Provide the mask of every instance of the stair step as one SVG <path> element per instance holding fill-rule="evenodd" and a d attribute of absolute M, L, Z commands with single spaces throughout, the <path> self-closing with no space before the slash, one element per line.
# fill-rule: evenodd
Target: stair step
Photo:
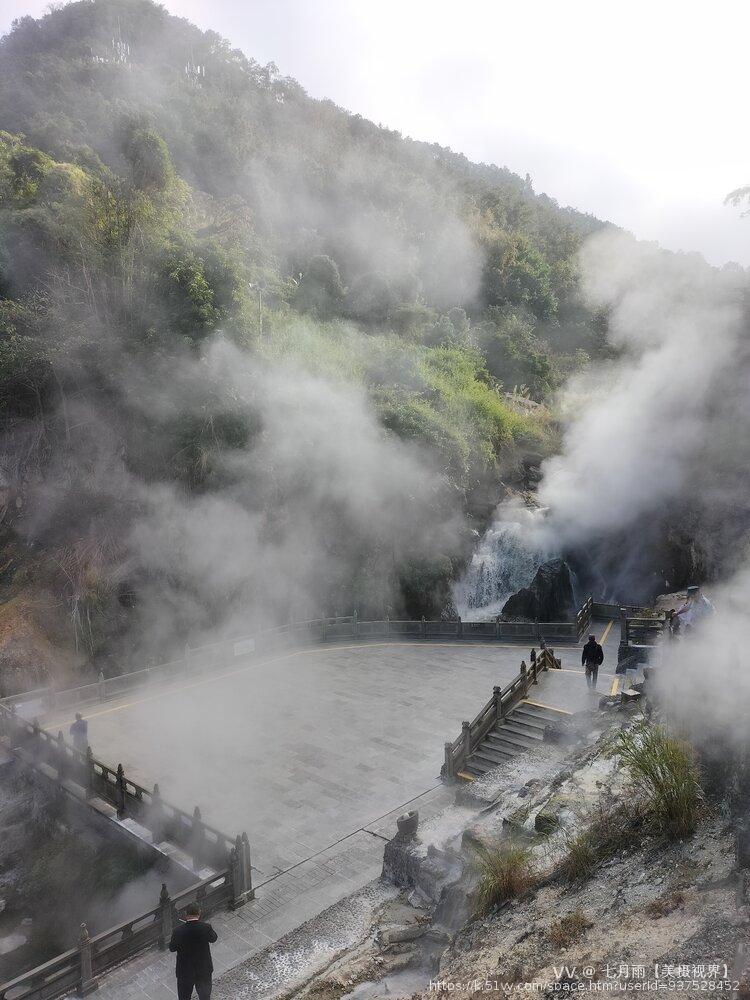
<path fill-rule="evenodd" d="M 563 709 L 559 709 L 529 700 L 523 700 L 516 706 L 520 709 L 534 713 L 541 717 L 554 721 L 558 720 L 562 717 L 569 717 L 571 713 Z"/>
<path fill-rule="evenodd" d="M 544 730 L 553 720 L 537 716 L 520 709 L 516 709 L 505 718 L 510 722 L 515 722 L 532 728 L 541 734 Z"/>
<path fill-rule="evenodd" d="M 495 744 L 499 742 L 513 745 L 525 750 L 537 748 L 541 741 L 530 737 L 524 734 L 519 734 L 514 732 L 504 725 L 499 725 L 487 735 L 486 739 Z"/>
<path fill-rule="evenodd" d="M 483 744 L 471 755 L 471 761 L 480 760 L 478 761 L 488 762 L 494 766 L 504 763 L 515 756 L 515 752 L 518 748 L 511 748 L 489 747 Z"/>
<path fill-rule="evenodd" d="M 510 757 L 515 757 L 528 751 L 532 748 L 505 740 L 501 738 L 499 738 L 487 744 L 487 748 L 493 751 L 505 754 Z"/>
<path fill-rule="evenodd" d="M 542 725 L 555 722 L 567 717 L 564 713 L 557 714 L 545 709 L 539 709 L 524 703 L 509 714 L 513 716 L 519 715 L 523 717 L 524 721 L 534 722 L 538 725 Z"/>
<path fill-rule="evenodd" d="M 464 771 L 476 777 L 480 777 L 490 771 L 495 767 L 499 765 L 495 762 L 492 763 L 476 760 L 473 757 L 471 761 L 464 766 Z"/>
<path fill-rule="evenodd" d="M 469 762 L 464 767 L 462 773 L 474 779 L 481 776 L 491 769 L 491 767 L 480 764 L 476 764 Z"/>
<path fill-rule="evenodd" d="M 535 743 L 542 742 L 544 727 L 532 725 L 513 718 L 510 716 L 498 724 L 498 728 L 512 732 L 527 737 Z"/>

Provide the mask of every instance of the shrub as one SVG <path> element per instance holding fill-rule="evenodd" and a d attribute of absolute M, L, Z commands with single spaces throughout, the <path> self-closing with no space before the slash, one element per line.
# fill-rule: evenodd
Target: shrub
<path fill-rule="evenodd" d="M 566 844 L 567 852 L 561 864 L 562 874 L 571 882 L 583 881 L 591 876 L 598 862 L 611 855 L 631 840 L 643 817 L 637 803 L 630 802 L 613 807 L 602 805 L 590 816 L 584 827 L 579 833 L 569 836 Z"/>
<path fill-rule="evenodd" d="M 481 872 L 477 893 L 477 914 L 482 915 L 487 913 L 495 906 L 503 901 L 519 897 L 534 885 L 535 877 L 531 863 L 531 853 L 529 847 L 520 844 L 508 843 L 495 848 L 477 845 L 476 850 L 479 857 Z"/>
<path fill-rule="evenodd" d="M 595 842 L 590 830 L 586 829 L 576 835 L 569 838 L 566 845 L 567 852 L 562 864 L 563 873 L 570 882 L 583 881 L 590 877 L 599 859 Z"/>
<path fill-rule="evenodd" d="M 677 909 L 680 909 L 686 901 L 684 893 L 680 890 L 673 890 L 652 901 L 644 908 L 644 912 L 652 919 L 659 919 L 670 914 Z"/>
<path fill-rule="evenodd" d="M 587 919 L 581 910 L 577 909 L 551 925 L 548 934 L 550 942 L 555 948 L 562 949 L 568 947 L 583 936 L 586 931 L 594 925 Z"/>
<path fill-rule="evenodd" d="M 664 728 L 645 723 L 619 735 L 614 746 L 614 752 L 631 773 L 645 800 L 650 817 L 658 830 L 672 840 L 693 834 L 704 805 L 704 797 L 692 748 L 688 744 L 669 735 Z"/>

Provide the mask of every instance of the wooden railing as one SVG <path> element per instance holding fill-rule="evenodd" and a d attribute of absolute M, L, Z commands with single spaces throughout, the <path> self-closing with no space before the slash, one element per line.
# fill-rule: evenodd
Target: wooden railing
<path fill-rule="evenodd" d="M 56 738 L 40 726 L 37 721 L 30 722 L 18 716 L 13 709 L 0 704 L 0 731 L 10 747 L 19 746 L 29 753 L 33 761 L 47 764 L 56 771 L 60 782 L 70 779 L 83 788 L 87 798 L 97 797 L 114 806 L 120 819 L 130 816 L 151 831 L 154 843 L 169 840 L 191 855 L 195 869 L 208 865 L 220 869 L 225 866 L 235 840 L 204 822 L 197 806 L 191 814 L 163 800 L 157 785 L 151 790 L 128 778 L 121 764 L 114 767 L 95 758 L 89 748 L 84 752 L 67 743 L 61 731 Z"/>
<path fill-rule="evenodd" d="M 187 852 L 195 870 L 205 867 L 214 868 L 214 874 L 181 891 L 171 900 L 164 885 L 158 907 L 140 914 L 91 938 L 84 932 L 77 947 L 0 986 L 0 1000 L 54 1000 L 77 988 L 82 996 L 89 980 L 156 943 L 164 947 L 181 912 L 190 902 L 197 901 L 205 915 L 227 905 L 236 908 L 253 898 L 249 841 L 246 834 L 232 839 L 204 822 L 197 807 L 192 815 L 164 801 L 156 785 L 151 791 L 126 777 L 121 764 L 114 768 L 94 758 L 89 747 L 85 752 L 67 744 L 61 732 L 56 738 L 34 723 L 18 717 L 13 706 L 0 705 L 0 735 L 25 763 L 38 768 L 44 765 L 55 772 L 57 782 L 69 789 L 71 781 L 80 787 L 85 798 L 98 797 L 115 807 L 119 820 L 129 815 L 150 831 L 154 845 L 168 840 Z"/>
<path fill-rule="evenodd" d="M 447 780 L 451 780 L 462 771 L 470 756 L 496 724 L 521 700 L 526 696 L 530 687 L 538 683 L 539 674 L 549 669 L 559 667 L 560 661 L 554 657 L 554 650 L 543 648 L 538 655 L 532 649 L 529 667 L 522 661 L 518 675 L 504 688 L 494 687 L 492 696 L 472 722 L 464 721 L 462 725 L 462 732 L 454 742 L 445 744 L 445 755 L 441 776 Z"/>
<path fill-rule="evenodd" d="M 241 854 L 241 848 L 234 848 L 229 866 L 223 870 L 181 891 L 172 898 L 164 884 L 157 904 L 154 908 L 92 937 L 82 924 L 78 946 L 0 986 L 0 1000 L 57 1000 L 76 991 L 78 996 L 84 996 L 96 989 L 96 978 L 119 964 L 156 945 L 163 949 L 167 948 L 173 929 L 184 916 L 188 904 L 197 902 L 206 918 L 219 909 L 240 905 L 241 880 L 240 870 L 245 861 Z"/>
<path fill-rule="evenodd" d="M 577 639 L 580 639 L 590 628 L 593 617 L 593 600 L 590 596 L 576 615 L 577 635 Z"/>
<path fill-rule="evenodd" d="M 621 621 L 621 646 L 627 647 L 634 646 L 655 646 L 665 628 L 666 616 L 662 614 L 647 616 L 629 616 L 624 610 Z"/>
<path fill-rule="evenodd" d="M 331 642 L 344 639 L 413 638 L 428 640 L 509 640 L 535 642 L 558 640 L 577 642 L 590 625 L 594 606 L 590 597 L 577 613 L 574 622 L 522 622 L 442 620 L 362 620 L 356 615 L 297 622 L 261 631 L 256 634 L 194 648 L 187 647 L 182 659 L 108 678 L 102 676 L 87 684 L 63 690 L 47 687 L 8 696 L 0 700 L 0 705 L 14 706 L 27 717 L 38 717 L 112 699 L 137 687 L 162 684 L 231 669 L 256 654 L 310 643 Z"/>

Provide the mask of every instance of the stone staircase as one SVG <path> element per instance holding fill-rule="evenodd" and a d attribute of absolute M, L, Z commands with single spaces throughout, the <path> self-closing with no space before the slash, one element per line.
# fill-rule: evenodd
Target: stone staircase
<path fill-rule="evenodd" d="M 472 781 L 493 769 L 527 751 L 536 749 L 543 743 L 545 729 L 568 718 L 570 713 L 543 705 L 532 700 L 522 700 L 500 721 L 493 727 L 470 755 L 463 768 L 455 777 L 468 781 Z"/>

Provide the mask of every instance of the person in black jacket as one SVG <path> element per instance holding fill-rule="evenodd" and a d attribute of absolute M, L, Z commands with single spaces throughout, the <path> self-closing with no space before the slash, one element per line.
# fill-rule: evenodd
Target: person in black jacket
<path fill-rule="evenodd" d="M 582 655 L 582 661 L 585 671 L 587 686 L 595 690 L 597 682 L 598 670 L 604 659 L 604 653 L 601 645 L 596 641 L 596 637 L 592 633 L 583 648 Z"/>
<path fill-rule="evenodd" d="M 186 910 L 186 919 L 174 930 L 169 945 L 169 951 L 177 953 L 176 969 L 178 1000 L 190 1000 L 195 987 L 199 1000 L 210 1000 L 212 988 L 212 979 L 213 967 L 210 948 L 210 944 L 217 941 L 217 934 L 209 923 L 200 920 L 200 909 L 197 903 L 190 903 Z"/>

